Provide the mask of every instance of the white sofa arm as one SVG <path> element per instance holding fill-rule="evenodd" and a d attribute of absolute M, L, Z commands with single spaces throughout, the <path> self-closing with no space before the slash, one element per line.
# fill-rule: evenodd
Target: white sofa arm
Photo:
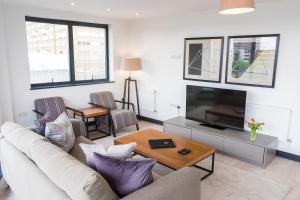
<path fill-rule="evenodd" d="M 137 191 L 121 199 L 124 200 L 167 200 L 201 200 L 201 171 L 198 169 L 186 167 L 168 175 Z"/>

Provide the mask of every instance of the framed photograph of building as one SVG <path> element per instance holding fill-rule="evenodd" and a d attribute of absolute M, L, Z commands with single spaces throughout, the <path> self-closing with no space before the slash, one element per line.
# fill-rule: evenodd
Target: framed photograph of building
<path fill-rule="evenodd" d="M 226 77 L 225 82 L 231 84 L 246 85 L 250 86 L 265 87 L 274 88 L 275 84 L 276 72 L 278 55 L 280 36 L 279 34 L 273 34 L 271 35 L 261 35 L 239 36 L 232 36 L 228 37 L 227 63 L 226 66 Z"/>
<path fill-rule="evenodd" d="M 224 37 L 207 37 L 203 38 L 185 38 L 184 63 L 184 67 L 183 80 L 191 80 L 211 82 L 217 82 L 217 83 L 221 82 L 222 67 L 223 53 L 224 41 Z"/>

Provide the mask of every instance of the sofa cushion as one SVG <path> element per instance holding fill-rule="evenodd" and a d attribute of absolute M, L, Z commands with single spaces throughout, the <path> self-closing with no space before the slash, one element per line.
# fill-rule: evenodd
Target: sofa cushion
<path fill-rule="evenodd" d="M 75 141 L 75 137 L 73 129 L 72 124 L 67 115 L 64 111 L 54 122 L 48 122 L 46 125 L 45 135 L 48 140 L 52 143 L 61 148 L 65 151 L 68 152 L 72 149 Z"/>
<path fill-rule="evenodd" d="M 24 127 L 18 124 L 11 122 L 8 122 L 4 123 L 1 127 L 1 133 L 4 137 L 11 133 L 13 131 L 20 128 L 24 128 Z"/>
<path fill-rule="evenodd" d="M 137 145 L 134 141 L 133 143 L 117 145 L 108 146 L 101 144 L 79 144 L 85 154 L 87 163 L 90 167 L 94 168 L 93 160 L 94 154 L 95 153 L 112 157 L 118 158 L 122 158 L 126 159 L 131 157 L 132 155 L 132 153 L 135 149 Z"/>
<path fill-rule="evenodd" d="M 120 159 L 112 157 L 100 155 L 101 154 L 94 153 L 93 162 L 98 172 L 105 178 L 116 193 L 121 197 L 123 197 L 131 193 L 140 189 L 154 181 L 153 180 L 152 169 L 157 161 L 150 159 Z"/>
<path fill-rule="evenodd" d="M 45 139 L 43 136 L 39 135 L 32 131 L 17 124 L 9 122 L 7 122 L 1 127 L 1 131 L 4 137 L 12 144 L 17 148 L 24 153 L 30 158 L 32 159 L 31 153 L 30 149 L 34 142 L 39 140 L 43 140 Z"/>
<path fill-rule="evenodd" d="M 106 200 L 114 200 L 119 198 L 112 190 L 109 185 L 102 176 L 92 169 L 83 164 L 72 156 L 67 153 L 61 149 L 47 141 L 40 140 L 34 143 L 31 149 L 31 153 L 34 161 L 37 165 L 54 183 L 68 194 L 72 199 L 87 200 L 93 200 L 97 199 Z"/>
<path fill-rule="evenodd" d="M 73 147 L 69 153 L 71 155 L 80 161 L 85 164 L 87 164 L 86 158 L 85 154 L 82 149 L 79 145 L 80 144 L 95 144 L 92 141 L 82 136 L 80 136 L 75 138 L 75 142 Z"/>
<path fill-rule="evenodd" d="M 71 200 L 69 196 L 47 177 L 38 167 L 35 163 L 31 160 L 22 152 L 18 150 L 15 146 L 5 139 L 0 139 L 1 157 L 1 164 L 5 180 L 9 185 L 10 188 L 13 192 L 15 198 L 7 198 L 10 199 L 33 200 Z M 1 180 L 0 183 L 0 199 L 3 200 L 1 193 L 7 188 L 5 183 L 1 189 Z"/>

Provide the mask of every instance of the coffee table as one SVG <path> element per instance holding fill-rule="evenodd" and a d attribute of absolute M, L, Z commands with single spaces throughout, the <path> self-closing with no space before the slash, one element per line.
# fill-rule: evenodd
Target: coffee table
<path fill-rule="evenodd" d="M 140 131 L 125 136 L 119 137 L 114 140 L 114 144 L 127 144 L 132 142 L 136 142 L 137 146 L 134 152 L 142 156 L 151 158 L 157 160 L 157 162 L 172 169 L 177 170 L 189 166 L 193 166 L 202 170 L 206 171 L 208 173 L 201 179 L 203 180 L 209 176 L 214 172 L 214 160 L 216 151 L 213 147 L 180 137 L 175 135 L 162 132 L 157 130 L 151 129 L 148 129 Z M 168 139 L 171 138 L 175 144 L 177 148 L 170 148 L 152 149 L 150 146 L 148 141 L 151 139 Z M 196 165 L 199 162 L 211 156 L 212 157 L 211 168 L 209 169 Z M 187 148 L 191 150 L 191 154 L 183 155 L 176 152 L 179 150 L 183 148 Z"/>

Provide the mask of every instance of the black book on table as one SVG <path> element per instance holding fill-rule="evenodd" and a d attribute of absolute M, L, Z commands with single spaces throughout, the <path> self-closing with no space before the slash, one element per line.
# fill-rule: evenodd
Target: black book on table
<path fill-rule="evenodd" d="M 164 148 L 175 148 L 176 146 L 172 139 L 153 139 L 149 140 L 150 147 L 153 149 Z"/>

